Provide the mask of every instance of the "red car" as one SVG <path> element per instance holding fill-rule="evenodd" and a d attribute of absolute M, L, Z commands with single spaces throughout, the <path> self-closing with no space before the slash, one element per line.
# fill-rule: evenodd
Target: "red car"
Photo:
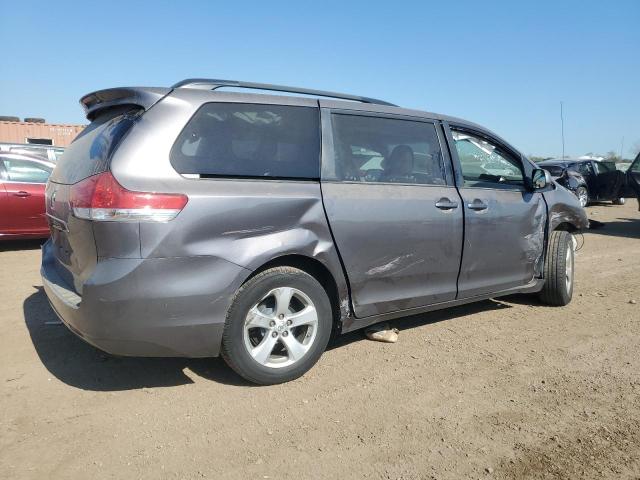
<path fill-rule="evenodd" d="M 49 228 L 45 211 L 45 189 L 46 183 L 54 167 L 53 163 L 34 157 L 20 154 L 0 153 L 0 240 L 35 238 L 45 238 L 49 236 Z"/>

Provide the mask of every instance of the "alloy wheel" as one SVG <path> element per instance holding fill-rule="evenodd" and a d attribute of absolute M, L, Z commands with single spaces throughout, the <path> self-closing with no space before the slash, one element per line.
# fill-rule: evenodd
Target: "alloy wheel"
<path fill-rule="evenodd" d="M 294 364 L 307 354 L 314 342 L 318 328 L 318 313 L 312 301 L 304 292 L 292 287 L 279 287 L 270 291 L 257 302 L 248 312 L 246 316 L 243 331 L 243 338 L 245 347 L 253 359 L 261 365 L 272 368 L 281 368 Z"/>

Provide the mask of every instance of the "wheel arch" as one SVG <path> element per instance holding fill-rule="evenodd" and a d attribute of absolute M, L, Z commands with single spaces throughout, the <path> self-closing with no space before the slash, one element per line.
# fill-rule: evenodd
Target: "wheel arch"
<path fill-rule="evenodd" d="M 299 269 L 312 276 L 320 283 L 327 293 L 332 307 L 334 333 L 340 333 L 342 326 L 342 322 L 345 316 L 351 316 L 351 311 L 348 292 L 341 293 L 336 279 L 327 266 L 323 264 L 320 260 L 308 256 L 297 254 L 286 254 L 274 258 L 264 263 L 253 271 L 245 280 L 244 283 L 264 271 L 271 268 L 285 266 Z"/>
<path fill-rule="evenodd" d="M 551 231 L 566 231 L 570 233 L 573 233 L 579 231 L 579 228 L 570 222 L 568 221 L 563 221 L 555 226 Z"/>

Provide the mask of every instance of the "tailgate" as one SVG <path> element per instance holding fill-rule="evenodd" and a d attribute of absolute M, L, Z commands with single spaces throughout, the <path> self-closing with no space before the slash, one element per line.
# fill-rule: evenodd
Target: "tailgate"
<path fill-rule="evenodd" d="M 79 219 L 70 214 L 69 198 L 71 186 L 52 182 L 48 182 L 46 190 L 46 211 L 51 233 L 51 239 L 54 255 L 56 260 L 55 267 L 58 274 L 65 283 L 81 296 L 84 282 L 92 272 L 97 260 L 97 256 L 92 222 Z"/>

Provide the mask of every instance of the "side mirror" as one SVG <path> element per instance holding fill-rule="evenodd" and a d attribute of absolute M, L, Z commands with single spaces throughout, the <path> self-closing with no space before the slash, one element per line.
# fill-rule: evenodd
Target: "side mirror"
<path fill-rule="evenodd" d="M 547 170 L 541 169 L 534 169 L 532 175 L 532 185 L 533 191 L 540 191 L 545 189 L 552 184 L 552 179 L 550 174 Z"/>

